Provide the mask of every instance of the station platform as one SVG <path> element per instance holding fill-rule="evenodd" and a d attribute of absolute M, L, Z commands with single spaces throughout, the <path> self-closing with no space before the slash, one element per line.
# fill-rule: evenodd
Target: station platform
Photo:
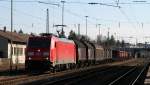
<path fill-rule="evenodd" d="M 149 66 L 148 72 L 145 79 L 144 85 L 150 85 L 150 68 Z"/>

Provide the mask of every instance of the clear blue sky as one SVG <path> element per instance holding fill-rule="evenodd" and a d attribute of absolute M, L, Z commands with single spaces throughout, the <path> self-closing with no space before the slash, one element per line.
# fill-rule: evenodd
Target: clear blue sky
<path fill-rule="evenodd" d="M 120 0 L 120 2 L 119 6 L 121 6 L 121 9 L 114 7 L 102 5 L 92 5 L 86 4 L 90 2 L 104 3 L 109 4 L 116 5 L 115 0 L 66 0 L 65 7 L 64 23 L 68 26 L 65 29 L 67 35 L 71 29 L 77 32 L 77 24 L 81 24 L 81 34 L 85 34 L 85 17 L 83 16 L 89 16 L 88 21 L 88 35 L 93 39 L 95 39 L 97 34 L 98 34 L 98 27 L 96 27 L 96 24 L 102 24 L 101 29 L 101 34 L 103 35 L 107 35 L 108 27 L 110 28 L 110 33 L 114 35 L 115 35 L 115 37 L 119 39 L 124 38 L 126 41 L 131 42 L 135 42 L 135 38 L 130 38 L 132 39 L 126 38 L 131 36 L 136 37 L 138 38 L 139 42 L 143 42 L 147 41 L 150 42 L 150 38 L 145 38 L 145 36 L 150 36 L 150 28 L 149 30 L 150 24 L 150 10 L 149 12 L 150 5 L 148 0 L 144 0 L 148 2 L 137 4 L 132 1 L 134 0 Z M 14 16 L 14 27 L 17 31 L 21 28 L 25 33 L 29 33 L 31 32 L 38 33 L 45 32 L 46 28 L 45 29 L 46 17 L 46 9 L 49 8 L 50 16 L 49 14 L 50 20 L 50 32 L 55 33 L 56 33 L 56 29 L 60 29 L 58 28 L 53 28 L 53 23 L 54 25 L 59 24 L 61 24 L 61 7 L 59 7 L 52 5 L 46 4 L 42 4 L 35 1 L 40 1 L 50 3 L 57 3 L 61 5 L 60 0 L 14 0 L 14 12 L 13 10 Z M 10 0 L 0 0 L 0 28 L 1 30 L 3 26 L 7 26 L 7 29 L 10 30 Z M 23 2 L 23 1 L 27 1 L 28 2 Z M 120 25 L 119 27 L 119 23 L 120 21 Z"/>

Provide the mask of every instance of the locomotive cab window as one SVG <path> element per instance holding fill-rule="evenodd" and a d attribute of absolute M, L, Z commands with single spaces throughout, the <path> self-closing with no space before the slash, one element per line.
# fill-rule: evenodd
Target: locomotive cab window
<path fill-rule="evenodd" d="M 46 48 L 50 46 L 50 40 L 48 39 L 30 39 L 28 43 L 28 46 L 32 48 Z"/>

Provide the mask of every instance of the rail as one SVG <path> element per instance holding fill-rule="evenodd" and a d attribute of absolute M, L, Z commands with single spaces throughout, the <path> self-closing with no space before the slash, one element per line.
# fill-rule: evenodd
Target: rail
<path fill-rule="evenodd" d="M 148 70 L 149 63 L 147 63 L 144 67 L 140 73 L 137 77 L 132 84 L 129 85 L 136 85 L 137 82 L 138 84 L 139 79 L 144 75 L 142 74 L 147 72 L 144 72 Z M 143 83 L 144 83 L 144 82 L 143 81 Z"/>
<path fill-rule="evenodd" d="M 122 78 L 136 69 L 136 67 L 133 68 L 125 73 L 125 74 L 122 75 L 110 83 L 109 84 L 109 85 L 113 85 L 114 83 L 118 81 Z"/>
<path fill-rule="evenodd" d="M 143 85 L 144 84 L 144 80 L 146 75 L 146 73 L 148 69 L 149 63 L 146 63 L 145 65 L 141 67 L 142 66 L 137 66 L 128 71 L 121 75 L 113 81 L 108 84 L 111 85 L 115 85 L 119 83 L 121 84 L 122 83 L 123 83 L 123 82 L 120 82 L 123 80 L 124 82 L 125 83 L 129 82 L 128 83 L 128 85 Z M 132 76 L 132 80 L 131 78 Z"/>

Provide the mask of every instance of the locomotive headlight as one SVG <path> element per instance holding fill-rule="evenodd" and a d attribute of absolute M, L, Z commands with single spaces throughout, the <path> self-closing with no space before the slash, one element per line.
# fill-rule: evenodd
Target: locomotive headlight
<path fill-rule="evenodd" d="M 46 60 L 48 60 L 48 57 L 46 57 Z"/>
<path fill-rule="evenodd" d="M 29 56 L 33 56 L 34 54 L 34 52 L 28 52 L 27 55 Z"/>
<path fill-rule="evenodd" d="M 29 61 L 30 60 L 33 58 L 29 57 Z"/>
<path fill-rule="evenodd" d="M 49 52 L 43 52 L 43 56 L 49 56 Z"/>

